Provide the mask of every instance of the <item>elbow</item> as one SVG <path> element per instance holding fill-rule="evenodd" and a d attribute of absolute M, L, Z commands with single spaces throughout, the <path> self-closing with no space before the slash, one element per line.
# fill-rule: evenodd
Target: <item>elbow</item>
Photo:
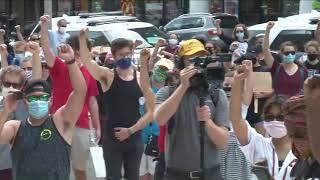
<path fill-rule="evenodd" d="M 229 132 L 226 130 L 225 129 L 221 137 L 219 138 L 221 138 L 219 144 L 216 144 L 217 148 L 217 149 L 222 150 L 226 149 L 227 147 L 228 142 L 229 138 Z"/>

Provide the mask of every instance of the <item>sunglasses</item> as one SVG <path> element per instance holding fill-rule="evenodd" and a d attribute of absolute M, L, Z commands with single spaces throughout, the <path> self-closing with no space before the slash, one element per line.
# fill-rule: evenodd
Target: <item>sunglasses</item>
<path fill-rule="evenodd" d="M 40 95 L 31 95 L 26 97 L 26 99 L 28 102 L 43 101 L 49 101 L 50 95 L 45 94 L 43 95 L 38 96 Z"/>
<path fill-rule="evenodd" d="M 294 55 L 295 55 L 296 52 L 294 51 L 286 51 L 288 52 L 283 52 L 284 55 L 288 56 L 289 54 Z"/>
<path fill-rule="evenodd" d="M 31 71 L 32 71 L 32 67 L 26 67 L 21 69 L 25 70 L 23 71 L 28 71 L 26 70 Z"/>
<path fill-rule="evenodd" d="M 20 89 L 21 85 L 20 83 L 16 83 L 8 82 L 4 81 L 3 83 L 2 81 L 3 86 L 7 88 L 13 87 L 15 89 Z"/>
<path fill-rule="evenodd" d="M 67 27 L 67 25 L 60 25 L 60 27 Z"/>

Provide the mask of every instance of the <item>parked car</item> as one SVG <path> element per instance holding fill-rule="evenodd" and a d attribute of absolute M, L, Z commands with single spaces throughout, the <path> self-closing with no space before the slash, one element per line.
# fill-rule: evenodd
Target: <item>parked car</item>
<path fill-rule="evenodd" d="M 317 28 L 317 24 L 320 18 L 320 12 L 314 11 L 310 13 L 303 14 L 291 16 L 284 18 L 279 18 L 275 23 L 274 27 L 271 29 L 269 41 L 270 47 L 272 51 L 278 51 L 282 42 L 288 41 L 292 41 L 298 46 L 298 51 L 303 52 L 304 50 L 304 46 L 306 43 L 314 38 L 314 32 Z M 249 42 L 249 46 L 253 44 L 255 35 L 260 33 L 264 33 L 268 23 L 258 24 L 259 25 L 250 26 L 248 29 L 252 38 Z"/>
<path fill-rule="evenodd" d="M 163 30 L 168 33 L 173 33 L 178 34 L 181 40 L 189 39 L 194 36 L 201 34 L 205 36 L 209 40 L 213 40 L 217 42 L 222 48 L 222 49 L 226 49 L 232 41 L 232 33 L 235 25 L 239 23 L 237 17 L 229 14 L 221 13 L 212 14 L 208 13 L 192 13 L 190 14 L 185 14 L 178 17 L 169 22 L 168 24 L 163 27 Z M 217 29 L 214 24 L 215 19 L 221 19 L 221 26 L 223 34 L 219 37 L 217 33 Z"/>

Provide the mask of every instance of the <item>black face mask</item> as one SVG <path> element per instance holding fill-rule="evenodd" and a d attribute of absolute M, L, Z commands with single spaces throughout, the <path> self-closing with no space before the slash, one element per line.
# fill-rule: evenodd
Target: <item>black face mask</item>
<path fill-rule="evenodd" d="M 262 46 L 263 45 L 259 44 L 255 46 L 255 52 L 257 53 L 261 53 L 263 51 Z"/>
<path fill-rule="evenodd" d="M 314 61 L 320 56 L 317 54 L 308 54 L 307 57 L 308 55 L 308 60 L 310 61 Z"/>
<path fill-rule="evenodd" d="M 226 92 L 230 92 L 232 88 L 231 86 L 226 86 L 222 88 L 224 89 L 223 90 Z"/>

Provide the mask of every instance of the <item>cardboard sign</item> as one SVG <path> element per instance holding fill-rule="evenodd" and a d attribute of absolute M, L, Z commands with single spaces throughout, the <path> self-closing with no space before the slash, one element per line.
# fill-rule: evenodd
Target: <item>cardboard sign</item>
<path fill-rule="evenodd" d="M 253 79 L 254 79 L 253 92 L 271 92 L 273 91 L 272 84 L 272 77 L 270 72 L 254 72 Z"/>

